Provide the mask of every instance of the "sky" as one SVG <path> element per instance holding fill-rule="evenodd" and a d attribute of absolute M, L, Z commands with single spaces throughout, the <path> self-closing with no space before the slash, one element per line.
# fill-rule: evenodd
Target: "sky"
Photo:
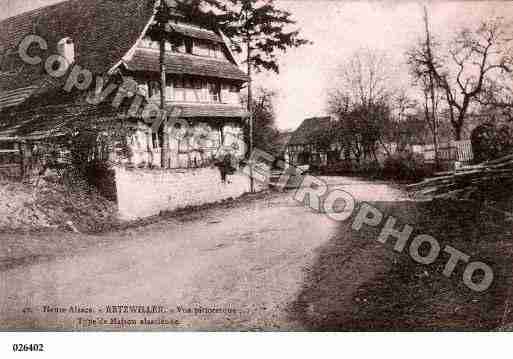
<path fill-rule="evenodd" d="M 448 39 L 455 30 L 464 26 L 476 26 L 483 17 L 501 15 L 513 18 L 513 2 L 443 2 L 395 1 L 369 2 L 365 1 L 353 2 L 329 0 L 324 1 L 280 0 L 277 4 L 293 13 L 304 36 L 315 44 L 291 50 L 280 58 L 281 71 L 279 76 L 271 74 L 260 74 L 255 82 L 267 87 L 279 90 L 280 95 L 276 105 L 278 126 L 283 129 L 287 128 L 294 129 L 306 118 L 325 114 L 327 89 L 332 88 L 341 64 L 357 51 L 366 49 L 387 55 L 390 66 L 391 80 L 396 82 L 398 86 L 411 87 L 404 54 L 423 34 L 423 4 L 427 5 L 432 32 L 440 39 Z"/>
<path fill-rule="evenodd" d="M 389 58 L 391 81 L 402 86 L 411 87 L 407 68 L 404 62 L 404 53 L 423 34 L 422 7 L 426 5 L 429 13 L 431 30 L 440 40 L 449 39 L 456 30 L 464 26 L 475 27 L 481 19 L 492 16 L 500 16 L 513 19 L 513 2 L 495 1 L 486 2 L 462 1 L 408 1 L 402 0 L 374 1 L 312 0 L 276 0 L 276 6 L 292 13 L 304 38 L 311 40 L 313 44 L 290 50 L 279 57 L 280 74 L 265 72 L 255 75 L 254 85 L 278 91 L 278 95 L 275 106 L 278 127 L 282 129 L 294 129 L 306 118 L 325 114 L 327 90 L 333 86 L 340 65 L 358 50 L 365 49 L 385 54 Z M 9 16 L 38 7 L 58 2 L 61 0 L 0 0 L 0 18 Z"/>

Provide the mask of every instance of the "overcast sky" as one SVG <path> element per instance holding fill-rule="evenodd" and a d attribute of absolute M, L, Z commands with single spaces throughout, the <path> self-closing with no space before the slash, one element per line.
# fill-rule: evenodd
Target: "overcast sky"
<path fill-rule="evenodd" d="M 422 7 L 425 2 L 413 1 L 398 1 L 368 2 L 280 0 L 279 4 L 293 13 L 305 37 L 313 41 L 313 45 L 291 50 L 280 59 L 281 75 L 261 74 L 256 82 L 280 90 L 280 97 L 277 105 L 278 123 L 281 128 L 296 128 L 305 117 L 321 115 L 325 112 L 326 102 L 326 89 L 332 86 L 337 72 L 337 66 L 359 49 L 366 48 L 385 53 L 395 67 L 390 70 L 398 84 L 409 86 L 408 70 L 404 63 L 404 53 L 421 35 L 423 30 Z M 513 2 L 446 2 L 439 1 L 427 3 L 432 31 L 440 38 L 448 38 L 454 30 L 463 26 L 476 26 L 483 17 L 500 15 L 513 18 Z"/>
<path fill-rule="evenodd" d="M 304 118 L 325 114 L 326 89 L 332 86 L 337 66 L 359 49 L 364 48 L 386 53 L 394 67 L 391 71 L 396 75 L 395 81 L 408 86 L 407 70 L 404 64 L 404 52 L 422 34 L 422 5 L 426 2 L 412 1 L 362 1 L 354 2 L 339 0 L 277 0 L 276 4 L 280 7 L 292 12 L 304 36 L 315 44 L 288 51 L 280 59 L 280 74 L 264 73 L 258 74 L 255 79 L 255 84 L 280 91 L 276 106 L 279 128 L 295 129 Z M 475 26 L 481 18 L 498 15 L 513 19 L 513 2 L 432 1 L 426 3 L 429 11 L 432 31 L 441 38 L 448 38 L 455 29 L 464 26 Z M 0 0 L 4 16 L 11 16 L 23 11 L 49 4 L 59 2 L 59 0 Z"/>

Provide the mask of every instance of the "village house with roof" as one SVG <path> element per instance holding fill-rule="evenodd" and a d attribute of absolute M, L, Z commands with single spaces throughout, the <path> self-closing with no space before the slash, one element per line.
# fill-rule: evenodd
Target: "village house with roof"
<path fill-rule="evenodd" d="M 313 134 L 321 132 L 330 132 L 333 119 L 329 116 L 324 117 L 314 117 L 305 119 L 300 125 L 292 134 L 286 146 L 285 150 L 289 163 L 296 166 L 311 165 L 326 165 L 328 162 L 328 157 L 331 162 L 333 156 L 338 156 L 336 151 L 338 147 L 334 144 L 330 147 L 331 151 L 322 151 L 318 149 L 313 140 Z M 340 147 L 338 153 L 340 155 Z"/>
<path fill-rule="evenodd" d="M 323 133 L 327 141 L 334 130 L 333 126 L 335 119 L 330 116 L 306 118 L 294 132 L 285 147 L 285 154 L 290 164 L 296 166 L 306 166 L 321 167 L 349 161 L 358 161 L 352 150 L 338 141 L 334 140 L 321 146 L 316 142 Z M 445 167 L 452 167 L 457 162 L 469 164 L 473 157 L 470 140 L 454 141 L 441 135 L 438 150 L 439 161 L 443 161 Z M 382 142 L 375 152 L 377 162 L 383 163 L 387 157 L 399 151 L 407 150 L 422 156 L 426 162 L 433 163 L 435 157 L 433 144 L 427 143 L 407 143 L 400 146 L 395 142 Z M 430 140 L 429 136 L 425 138 L 426 142 Z M 406 139 L 410 140 L 411 136 Z"/>
<path fill-rule="evenodd" d="M 134 191 L 142 185 L 160 202 L 136 213 L 127 213 L 128 217 L 154 214 L 159 210 L 212 201 L 239 194 L 246 190 L 246 180 L 235 190 L 229 190 L 237 184 L 217 188 L 220 181 L 210 166 L 219 149 L 232 149 L 234 157 L 243 158 L 246 147 L 243 136 L 243 128 L 247 113 L 241 103 L 239 94 L 247 79 L 247 74 L 240 69 L 229 47 L 229 40 L 214 24 L 194 23 L 181 13 L 173 0 L 166 0 L 169 18 L 163 31 L 157 24 L 158 1 L 69 0 L 64 2 L 23 13 L 0 22 L 0 51 L 3 55 L 0 72 L 0 141 L 3 154 L 21 152 L 27 157 L 42 141 L 67 135 L 64 129 L 79 123 L 94 127 L 109 123 L 122 123 L 130 126 L 133 130 L 128 141 L 131 151 L 129 162 L 135 167 L 163 167 L 177 170 L 165 180 L 145 172 L 147 183 L 139 176 L 140 183 L 117 174 L 115 180 L 133 182 L 124 189 L 117 188 L 119 203 L 123 191 Z M 152 122 L 144 120 L 147 108 L 158 108 L 161 93 L 160 42 L 154 39 L 163 34 L 165 38 L 164 64 L 166 81 L 164 110 L 180 119 L 177 126 L 152 128 Z M 172 136 L 171 132 L 184 123 L 188 124 L 191 134 L 198 130 L 204 133 L 205 141 L 192 141 L 186 136 Z M 68 62 L 67 71 L 60 71 L 61 63 L 55 59 L 56 54 Z M 29 34 L 43 40 L 28 42 L 29 48 L 22 48 Z M 167 144 L 168 158 L 164 164 L 161 158 L 163 144 Z M 22 58 L 22 49 L 31 60 L 42 60 L 31 65 Z M 84 86 L 86 71 L 93 75 L 89 86 Z M 135 87 L 135 95 L 122 87 L 128 83 Z M 116 84 L 117 90 L 109 91 L 109 84 Z M 113 153 L 102 154 L 112 159 Z"/>

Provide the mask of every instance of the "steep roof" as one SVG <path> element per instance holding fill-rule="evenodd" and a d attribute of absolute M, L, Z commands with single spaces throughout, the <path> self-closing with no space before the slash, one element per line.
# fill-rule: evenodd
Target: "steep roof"
<path fill-rule="evenodd" d="M 50 90 L 43 95 L 33 97 L 15 108 L 5 109 L 0 112 L 0 138 L 11 137 L 17 137 L 29 139 L 43 138 L 63 134 L 66 128 L 79 123 L 86 124 L 93 126 L 103 122 L 110 122 L 126 118 L 130 103 L 125 101 L 118 107 L 112 107 L 112 101 L 113 95 L 109 96 L 106 100 L 96 105 L 91 104 L 86 101 L 87 94 L 79 91 L 69 93 L 58 88 Z"/>
<path fill-rule="evenodd" d="M 292 131 L 285 131 L 283 132 L 279 132 L 277 140 L 277 144 L 279 145 L 280 149 L 283 149 L 288 144 L 292 137 L 293 133 Z"/>
<path fill-rule="evenodd" d="M 305 119 L 297 129 L 293 133 L 288 145 L 298 145 L 307 144 L 311 142 L 310 137 L 315 131 L 324 130 L 329 131 L 331 127 L 331 117 L 316 117 Z"/>
<path fill-rule="evenodd" d="M 184 74 L 216 77 L 235 80 L 246 81 L 248 76 L 235 65 L 231 62 L 191 55 L 181 54 L 174 54 L 171 56 L 166 56 L 165 61 L 167 73 L 176 74 Z M 125 62 L 127 69 L 133 71 L 148 71 L 159 72 L 159 57 L 149 51 L 137 49 L 132 57 Z"/>
<path fill-rule="evenodd" d="M 74 41 L 76 63 L 94 73 L 105 73 L 115 65 L 133 46 L 151 19 L 154 12 L 155 0 L 142 1 L 138 0 L 69 0 L 54 5 L 41 8 L 6 19 L 0 22 L 0 53 L 14 55 L 10 67 L 17 71 L 9 74 L 0 74 L 0 91 L 7 91 L 38 84 L 48 76 L 41 65 L 34 66 L 25 64 L 16 54 L 19 43 L 29 34 L 34 34 L 42 37 L 48 44 L 48 50 L 43 54 L 47 56 L 56 53 L 56 43 L 65 37 L 69 37 Z"/>

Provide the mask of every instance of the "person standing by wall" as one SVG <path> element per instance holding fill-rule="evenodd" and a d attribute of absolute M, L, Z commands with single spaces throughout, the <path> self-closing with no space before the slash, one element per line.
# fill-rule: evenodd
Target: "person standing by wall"
<path fill-rule="evenodd" d="M 233 157 L 231 153 L 227 152 L 223 154 L 222 154 L 215 164 L 219 169 L 221 177 L 221 180 L 223 184 L 229 183 L 231 182 L 227 179 L 227 175 L 230 175 L 234 173 L 235 169 L 232 163 Z"/>

